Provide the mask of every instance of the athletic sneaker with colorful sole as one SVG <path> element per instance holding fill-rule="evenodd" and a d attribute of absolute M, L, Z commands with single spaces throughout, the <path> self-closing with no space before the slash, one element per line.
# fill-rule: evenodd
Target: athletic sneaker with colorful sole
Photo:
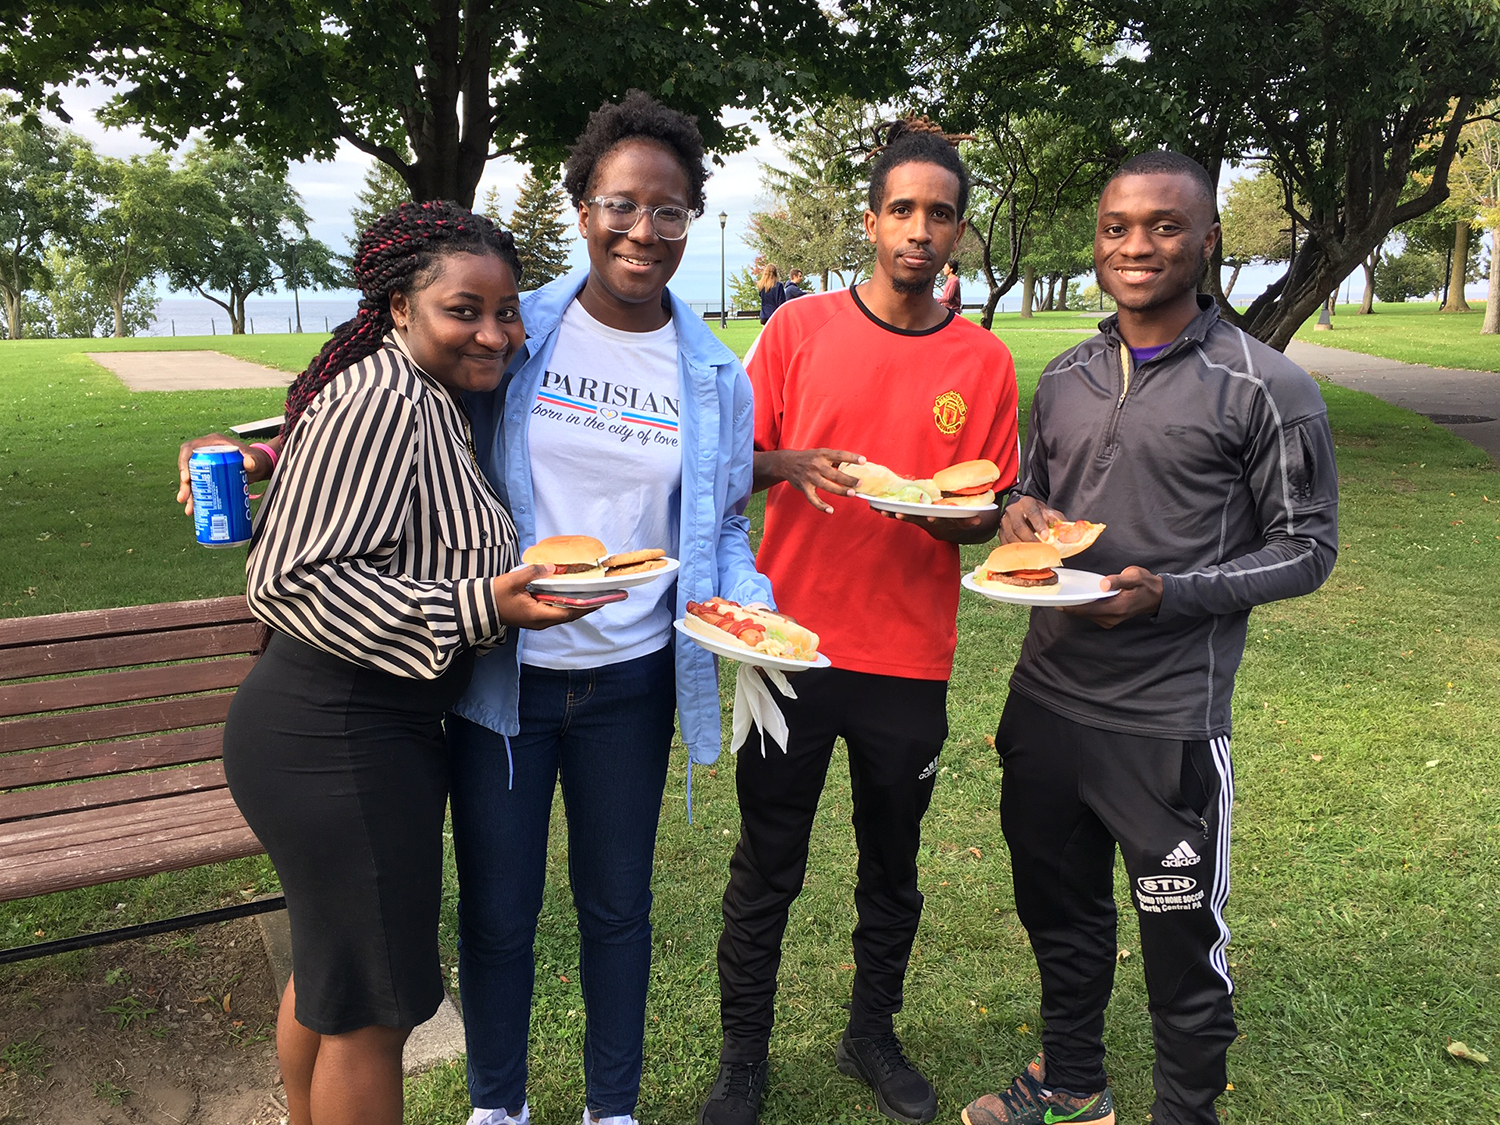
<path fill-rule="evenodd" d="M 1092 1125 L 1115 1125 L 1116 1119 L 1111 1090 L 1107 1085 L 1102 1092 L 1081 1096 L 1047 1089 L 1044 1084 L 1044 1065 L 1042 1055 L 1038 1054 L 1008 1089 L 998 1094 L 985 1094 L 970 1104 L 960 1113 L 964 1125 L 1072 1125 L 1077 1122 Z"/>

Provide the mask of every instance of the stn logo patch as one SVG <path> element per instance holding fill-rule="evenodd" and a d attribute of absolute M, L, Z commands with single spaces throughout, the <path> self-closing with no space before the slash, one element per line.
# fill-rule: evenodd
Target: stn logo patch
<path fill-rule="evenodd" d="M 956 434 L 965 424 L 968 409 L 965 401 L 959 392 L 950 390 L 939 394 L 934 401 L 933 412 L 936 426 L 941 433 L 948 435 Z"/>

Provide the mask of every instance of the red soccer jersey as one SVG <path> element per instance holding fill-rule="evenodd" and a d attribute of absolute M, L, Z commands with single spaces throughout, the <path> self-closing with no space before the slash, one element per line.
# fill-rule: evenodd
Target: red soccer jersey
<path fill-rule="evenodd" d="M 1012 355 L 992 333 L 956 316 L 936 328 L 918 333 L 897 329 L 876 319 L 849 289 L 786 303 L 767 325 L 745 362 L 755 394 L 755 446 L 757 450 L 832 448 L 852 451 L 905 475 L 922 478 L 957 462 L 986 457 L 1000 466 L 1000 487 L 1013 485 L 1017 474 L 1017 389 Z M 820 649 L 836 668 L 919 679 L 949 679 L 955 647 L 960 570 L 958 546 L 936 541 L 919 528 L 884 517 L 858 498 L 819 493 L 835 510 L 832 515 L 816 510 L 791 484 L 779 483 L 768 491 L 765 530 L 757 565 L 771 580 L 779 608 L 821 635 Z"/>

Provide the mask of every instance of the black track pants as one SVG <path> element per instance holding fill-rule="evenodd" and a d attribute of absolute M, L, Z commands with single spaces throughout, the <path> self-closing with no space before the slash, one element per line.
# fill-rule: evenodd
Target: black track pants
<path fill-rule="evenodd" d="M 829 669 L 803 672 L 791 677 L 798 699 L 779 699 L 789 728 L 787 753 L 768 740 L 763 756 L 758 731 L 738 753 L 736 777 L 742 827 L 723 901 L 724 928 L 718 947 L 724 1061 L 756 1062 L 767 1057 L 773 1020 L 776 980 L 789 908 L 803 887 L 812 825 L 837 736 L 848 745 L 858 862 L 855 901 L 859 923 L 853 933 L 854 977 L 850 1027 L 856 1035 L 873 1035 L 892 1028 L 891 1016 L 902 1007 L 904 978 L 924 899 L 916 883 L 921 820 L 930 803 L 940 750 L 947 734 L 946 681 L 919 680 Z"/>
<path fill-rule="evenodd" d="M 1116 910 L 1112 892 L 1115 845 L 1123 855 L 1138 916 L 1156 1051 L 1154 1121 L 1159 1125 L 1216 1125 L 1214 1100 L 1226 1084 L 1225 1053 L 1236 1035 L 1226 954 L 1229 933 L 1222 914 L 1228 894 L 1230 814 L 1233 790 L 1228 738 L 1189 743 L 1112 732 L 1077 724 L 1012 691 L 995 737 L 1003 766 L 1002 825 L 1011 852 L 1017 909 L 1037 958 L 1042 986 L 1043 1042 L 1047 1085 L 1078 1093 L 1098 1091 L 1105 1085 L 1103 1025 L 1116 967 Z"/>

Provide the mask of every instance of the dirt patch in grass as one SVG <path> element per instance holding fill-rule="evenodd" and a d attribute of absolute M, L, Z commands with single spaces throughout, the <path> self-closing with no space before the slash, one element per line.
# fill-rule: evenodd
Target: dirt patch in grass
<path fill-rule="evenodd" d="M 274 1052 L 275 987 L 254 918 L 30 963 L 0 970 L 0 1125 L 277 1125 L 285 1119 Z"/>

